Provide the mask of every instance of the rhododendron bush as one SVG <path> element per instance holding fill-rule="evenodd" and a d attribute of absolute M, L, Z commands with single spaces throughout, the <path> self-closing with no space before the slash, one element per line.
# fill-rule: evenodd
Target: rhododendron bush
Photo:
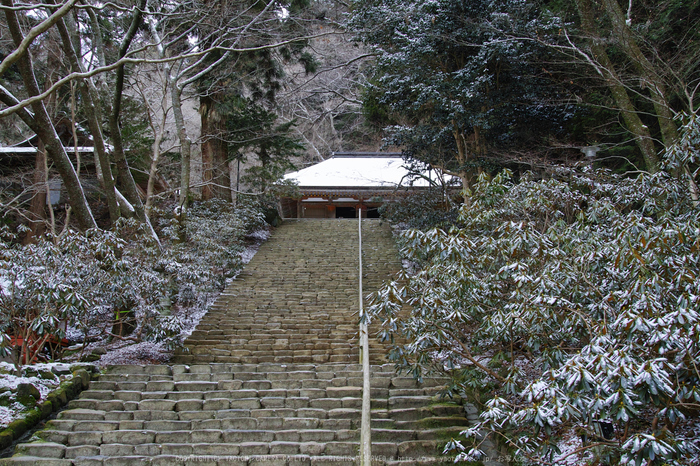
<path fill-rule="evenodd" d="M 574 431 L 582 440 L 571 453 L 610 463 L 649 464 L 684 464 L 698 455 L 698 415 L 700 411 L 700 276 L 700 212 L 690 197 L 686 184 L 664 173 L 623 178 L 602 170 L 562 171 L 546 179 L 523 178 L 515 184 L 507 171 L 491 179 L 484 175 L 475 184 L 454 228 L 406 231 L 400 237 L 404 257 L 420 266 L 417 272 L 400 276 L 377 293 L 369 313 L 383 323 L 382 337 L 394 341 L 392 356 L 402 368 L 419 376 L 428 371 L 449 371 L 458 394 L 486 393 L 479 424 L 462 433 L 477 440 L 476 444 L 451 442 L 463 459 L 479 457 L 478 438 L 486 432 L 519 456 L 539 464 L 561 457 L 562 438 Z"/>
<path fill-rule="evenodd" d="M 24 364 L 53 358 L 58 354 L 50 352 L 70 333 L 72 343 L 109 339 L 119 339 L 134 342 L 162 342 L 171 349 L 180 343 L 182 329 L 193 312 L 204 310 L 216 295 L 222 291 L 227 280 L 242 268 L 241 254 L 245 235 L 263 227 L 264 221 L 260 208 L 254 205 L 234 207 L 229 203 L 215 200 L 191 206 L 186 225 L 180 225 L 171 213 L 155 210 L 153 219 L 161 238 L 161 245 L 137 221 L 121 219 L 112 231 L 93 229 L 81 234 L 68 230 L 60 235 L 43 237 L 34 244 L 23 246 L 16 241 L 16 235 L 6 227 L 0 231 L 0 356 L 9 353 L 12 347 L 20 348 L 15 363 Z"/>

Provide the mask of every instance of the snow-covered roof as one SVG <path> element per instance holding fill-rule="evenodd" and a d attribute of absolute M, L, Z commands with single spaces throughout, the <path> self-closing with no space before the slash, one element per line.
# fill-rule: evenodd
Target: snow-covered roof
<path fill-rule="evenodd" d="M 417 179 L 407 176 L 409 173 L 399 153 L 378 154 L 356 153 L 354 154 L 335 154 L 330 158 L 310 167 L 285 175 L 285 180 L 295 180 L 300 188 L 363 188 L 394 188 L 400 185 L 409 186 L 428 186 L 427 180 Z"/>
<path fill-rule="evenodd" d="M 36 154 L 38 149 L 35 147 L 0 146 L 0 154 L 25 155 L 31 155 Z M 94 147 L 86 146 L 88 147 L 80 146 L 77 148 L 79 153 L 94 153 Z M 75 148 L 73 147 L 63 147 L 69 154 L 74 154 Z"/>

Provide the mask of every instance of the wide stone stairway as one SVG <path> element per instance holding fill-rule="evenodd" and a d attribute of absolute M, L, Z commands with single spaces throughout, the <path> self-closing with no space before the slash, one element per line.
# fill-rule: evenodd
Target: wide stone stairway
<path fill-rule="evenodd" d="M 226 289 L 186 342 L 189 353 L 178 356 L 178 362 L 189 364 L 218 362 L 223 363 L 325 363 L 330 362 L 357 363 L 359 358 L 358 339 L 358 222 L 350 219 L 288 221 L 271 236 L 241 273 L 233 284 Z M 364 220 L 363 225 L 363 287 L 365 295 L 378 289 L 380 285 L 401 267 L 388 225 L 375 220 Z M 373 343 L 373 360 L 383 360 L 384 349 L 377 343 Z"/>
<path fill-rule="evenodd" d="M 48 465 L 251 465 L 263 462 L 272 465 L 321 465 L 358 464 L 362 376 L 358 342 L 358 265 L 357 220 L 287 220 L 260 249 L 242 273 L 231 283 L 185 343 L 185 349 L 177 354 L 172 365 L 112 366 L 30 440 L 17 446 L 15 456 L 0 462 Z M 374 341 L 371 348 L 372 376 L 372 443 L 373 465 L 418 465 L 449 461 L 441 455 L 444 445 L 473 419 L 475 409 L 450 399 L 440 398 L 439 393 L 446 380 L 426 379 L 420 384 L 410 377 L 400 376 L 384 358 L 386 348 Z M 363 220 L 363 283 L 366 296 L 401 267 L 388 226 L 377 220 Z"/>

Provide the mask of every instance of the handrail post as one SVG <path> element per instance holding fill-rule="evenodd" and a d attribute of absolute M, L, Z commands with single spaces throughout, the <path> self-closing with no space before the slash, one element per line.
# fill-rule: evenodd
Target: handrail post
<path fill-rule="evenodd" d="M 360 361 L 362 365 L 363 377 L 361 433 L 361 439 L 360 464 L 363 466 L 371 466 L 371 399 L 370 374 L 369 347 L 368 328 L 367 321 L 364 314 L 362 277 L 363 273 L 362 258 L 362 209 L 358 208 L 358 214 L 359 224 L 358 228 L 359 248 L 359 304 L 360 326 Z"/>

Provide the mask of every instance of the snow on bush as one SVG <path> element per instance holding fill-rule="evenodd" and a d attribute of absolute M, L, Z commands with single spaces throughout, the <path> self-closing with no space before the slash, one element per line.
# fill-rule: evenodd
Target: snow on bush
<path fill-rule="evenodd" d="M 525 178 L 515 185 L 506 171 L 491 180 L 482 175 L 453 228 L 405 231 L 401 238 L 405 258 L 422 266 L 416 275 L 405 274 L 376 293 L 370 313 L 382 319 L 384 337 L 406 336 L 408 343 L 395 346 L 391 356 L 406 370 L 420 376 L 424 371 L 450 369 L 455 391 L 493 393 L 483 407 L 480 424 L 464 432 L 477 440 L 481 431 L 491 432 L 519 455 L 537 463 L 587 451 L 603 462 L 631 464 L 681 464 L 698 455 L 699 439 L 691 433 L 700 413 L 700 375 L 696 361 L 700 360 L 700 215 L 683 185 L 664 173 L 629 179 L 602 171 L 585 173 L 561 172 L 559 179 L 536 180 Z M 562 439 L 570 439 L 572 431 L 586 442 L 562 455 Z M 464 459 L 478 453 L 478 446 L 461 454 Z M 608 425 L 613 429 L 605 436 L 601 428 Z"/>
<path fill-rule="evenodd" d="M 68 336 L 81 339 L 82 343 L 114 341 L 159 343 L 165 351 L 181 344 L 184 329 L 190 332 L 229 279 L 237 274 L 243 264 L 245 236 L 263 229 L 264 220 L 260 207 L 252 203 L 235 208 L 229 203 L 215 200 L 196 204 L 188 211 L 187 221 L 182 224 L 166 210 L 154 211 L 154 222 L 162 238 L 161 246 L 134 220 L 120 219 L 113 231 L 93 230 L 82 233 L 69 231 L 60 236 L 40 238 L 36 244 L 24 246 L 18 244 L 15 236 L 5 226 L 0 232 L 0 353 L 7 353 L 12 343 L 9 337 L 20 338 L 24 343 L 19 363 L 24 364 L 53 357 L 46 349 Z M 154 353 L 151 360 L 163 360 Z"/>

